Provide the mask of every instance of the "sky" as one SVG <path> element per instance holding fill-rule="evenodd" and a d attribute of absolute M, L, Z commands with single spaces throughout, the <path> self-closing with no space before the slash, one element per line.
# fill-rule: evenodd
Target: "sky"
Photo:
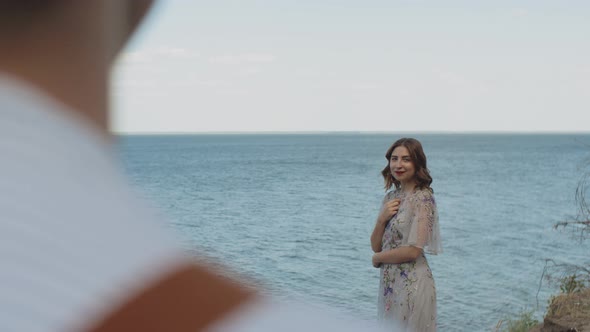
<path fill-rule="evenodd" d="M 212 0 L 208 1 L 164 0 L 157 3 L 134 38 L 117 60 L 113 73 L 111 130 L 118 133 L 282 132 L 305 131 L 449 132 L 590 132 L 590 2 L 559 0 L 510 1 L 344 0 Z"/>

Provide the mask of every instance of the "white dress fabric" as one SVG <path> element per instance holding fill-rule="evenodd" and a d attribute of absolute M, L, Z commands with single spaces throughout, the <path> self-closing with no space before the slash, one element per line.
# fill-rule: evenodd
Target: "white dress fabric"
<path fill-rule="evenodd" d="M 395 324 L 396 328 L 401 325 L 403 331 L 436 331 L 436 290 L 432 272 L 423 253 L 416 261 L 399 264 L 383 264 L 380 269 L 380 282 L 378 300 L 378 318 L 385 326 Z M 435 254 L 442 252 L 437 210 L 433 194 L 429 189 L 418 189 L 408 194 L 397 190 L 386 193 L 383 203 L 398 198 L 402 199 L 398 212 L 387 224 L 382 240 L 382 250 L 385 251 L 404 246 L 413 246 L 422 248 L 424 253 Z"/>

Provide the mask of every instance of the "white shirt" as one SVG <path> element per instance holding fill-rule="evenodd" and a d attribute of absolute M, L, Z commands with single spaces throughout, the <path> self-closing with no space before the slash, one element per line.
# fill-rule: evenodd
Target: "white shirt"
<path fill-rule="evenodd" d="M 183 251 L 161 226 L 149 209 L 135 197 L 115 160 L 111 146 L 97 129 L 76 116 L 63 105 L 26 84 L 0 75 L 0 331 L 58 331 L 88 329 L 129 296 L 187 261 Z M 267 299 L 261 299 L 230 314 L 210 327 L 210 331 L 314 331 L 368 331 L 367 322 L 343 321 L 326 311 L 319 311 L 302 304 L 280 303 Z"/>
<path fill-rule="evenodd" d="M 166 234 L 146 207 L 136 199 L 114 162 L 113 152 L 103 136 L 95 128 L 67 113 L 64 106 L 20 82 L 0 77 L 0 263 L 0 331 L 59 331 L 82 328 L 92 316 L 98 319 L 112 305 L 124 300 L 124 296 L 144 286 L 159 275 L 152 275 L 172 268 L 185 259 L 182 252 Z"/>

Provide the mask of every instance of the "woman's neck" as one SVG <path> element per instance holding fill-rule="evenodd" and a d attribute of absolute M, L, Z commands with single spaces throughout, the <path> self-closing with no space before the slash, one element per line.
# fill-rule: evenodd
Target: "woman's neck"
<path fill-rule="evenodd" d="M 402 182 L 400 185 L 400 191 L 404 193 L 409 193 L 413 191 L 415 189 L 416 185 L 415 181 L 409 181 L 405 182 Z"/>

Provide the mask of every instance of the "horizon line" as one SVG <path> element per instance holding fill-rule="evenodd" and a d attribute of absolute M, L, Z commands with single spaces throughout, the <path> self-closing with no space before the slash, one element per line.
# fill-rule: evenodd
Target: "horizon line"
<path fill-rule="evenodd" d="M 183 135 L 316 135 L 339 134 L 379 134 L 383 135 L 392 134 L 414 134 L 422 135 L 445 134 L 451 135 L 455 134 L 486 135 L 553 135 L 590 135 L 590 131 L 512 131 L 492 131 L 451 131 L 381 131 L 337 130 L 309 130 L 277 131 L 270 130 L 266 131 L 140 131 L 136 132 L 116 131 L 110 131 L 112 135 L 123 136 L 143 136 L 147 135 L 154 136 L 160 135 L 164 136 Z"/>

